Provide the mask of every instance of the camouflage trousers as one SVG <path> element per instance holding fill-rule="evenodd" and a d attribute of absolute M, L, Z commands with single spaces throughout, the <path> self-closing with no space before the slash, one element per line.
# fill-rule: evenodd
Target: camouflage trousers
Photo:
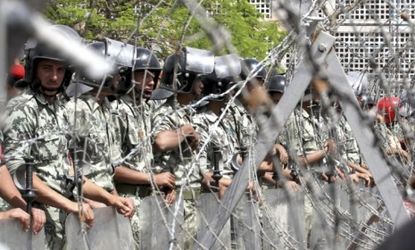
<path fill-rule="evenodd" d="M 48 206 L 47 206 L 45 210 L 47 220 L 45 226 L 44 225 L 46 245 L 46 249 L 59 250 L 64 248 L 66 240 L 65 239 L 65 222 L 67 214 L 60 209 Z"/>
<path fill-rule="evenodd" d="M 127 194 L 119 194 L 121 195 L 132 199 L 134 203 L 135 212 L 131 219 L 131 227 L 135 244 L 135 249 L 140 249 L 140 237 L 142 225 L 142 221 L 144 216 L 140 210 L 140 207 L 142 199 L 139 197 L 133 195 Z"/>
<path fill-rule="evenodd" d="M 193 199 L 187 199 L 185 200 L 184 201 L 184 221 L 182 226 L 183 230 L 183 235 L 182 233 L 183 238 L 182 241 L 184 245 L 184 249 L 193 249 L 196 237 L 197 232 L 200 222 L 200 215 L 197 206 L 196 201 Z"/>

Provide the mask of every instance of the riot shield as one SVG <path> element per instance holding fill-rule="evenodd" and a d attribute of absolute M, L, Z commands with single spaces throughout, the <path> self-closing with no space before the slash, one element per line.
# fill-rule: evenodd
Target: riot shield
<path fill-rule="evenodd" d="M 217 211 L 218 206 L 220 205 L 217 198 L 215 193 L 202 193 L 199 198 L 198 203 L 198 207 L 200 215 L 200 223 L 197 235 L 198 240 L 201 233 L 201 230 L 204 230 L 209 222 L 205 219 L 212 217 Z M 218 239 L 213 246 L 212 249 L 231 249 L 231 240 L 230 225 L 229 221 L 225 226 L 220 235 Z"/>
<path fill-rule="evenodd" d="M 26 250 L 27 249 L 45 249 L 45 237 L 43 228 L 39 234 L 33 236 L 32 232 L 24 232 L 20 223 L 16 220 L 2 220 L 0 223 L 0 249 Z"/>
<path fill-rule="evenodd" d="M 66 232 L 67 250 L 73 250 L 96 249 L 102 250 L 109 249 L 107 250 L 118 249 L 134 249 L 134 242 L 131 229 L 130 221 L 126 218 L 116 212 L 114 208 L 109 207 L 94 209 L 95 218 L 93 227 L 83 233 L 79 219 L 76 214 L 71 214 L 67 217 L 65 225 Z"/>

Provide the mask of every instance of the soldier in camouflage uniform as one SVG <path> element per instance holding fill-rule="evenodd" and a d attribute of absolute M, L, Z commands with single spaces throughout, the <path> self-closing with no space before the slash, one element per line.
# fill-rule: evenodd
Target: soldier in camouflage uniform
<path fill-rule="evenodd" d="M 27 48 L 26 71 L 26 81 L 30 84 L 29 98 L 18 105 L 9 109 L 4 129 L 4 143 L 6 164 L 11 174 L 19 179 L 28 161 L 33 162 L 34 173 L 33 178 L 33 186 L 37 194 L 37 201 L 44 203 L 47 219 L 45 227 L 46 239 L 46 247 L 50 249 L 62 249 L 65 243 L 64 238 L 64 223 L 67 213 L 76 212 L 82 212 L 84 221 L 89 224 L 93 223 L 94 215 L 90 206 L 85 203 L 79 204 L 70 200 L 73 195 L 72 189 L 75 185 L 73 181 L 74 171 L 69 154 L 67 137 L 69 125 L 65 107 L 59 95 L 63 85 L 71 78 L 72 73 L 68 68 L 63 56 L 57 52 L 50 49 L 45 45 L 40 43 L 29 44 Z M 114 205 L 118 202 L 110 195 L 88 180 L 82 180 L 85 197 L 95 197 L 108 205 Z M 74 37 L 75 31 L 67 33 L 68 28 L 57 25 L 50 27 L 73 39 L 80 42 L 80 36 Z"/>
<path fill-rule="evenodd" d="M 296 172 L 289 163 L 289 155 L 286 149 L 287 141 L 287 131 L 285 128 L 279 135 L 275 144 L 272 151 L 267 155 L 266 159 L 260 167 L 259 170 L 262 170 L 261 175 L 263 183 L 262 187 L 276 186 L 283 183 L 279 183 L 276 181 L 284 181 L 284 186 L 288 188 L 289 190 L 298 191 L 300 188 L 296 181 L 298 177 Z M 286 80 L 285 76 L 281 75 L 272 75 L 266 84 L 267 91 L 271 98 L 274 104 L 277 105 L 285 91 Z M 278 171 L 274 165 L 275 160 L 279 161 L 279 165 L 281 165 L 280 171 Z M 277 176 L 279 172 L 284 176 Z M 272 159 L 277 157 L 278 155 L 278 159 Z"/>
<path fill-rule="evenodd" d="M 154 104 L 150 99 L 153 90 L 158 80 L 161 68 L 157 58 L 152 51 L 139 47 L 136 50 L 133 68 L 133 81 L 125 84 L 119 88 L 127 92 L 120 97 L 116 104 L 116 109 L 120 115 L 122 156 L 125 159 L 121 165 L 116 167 L 115 171 L 116 187 L 120 194 L 134 199 L 136 212 L 131 221 L 136 247 L 140 249 L 140 242 L 142 231 L 147 229 L 141 226 L 144 220 L 151 220 L 140 209 L 140 204 L 142 199 L 152 194 L 153 191 L 163 191 L 163 195 L 166 195 L 166 200 L 171 204 L 174 200 L 174 190 L 175 180 L 174 175 L 169 172 L 161 172 L 161 170 L 153 167 L 153 155 L 151 139 L 151 115 L 154 109 Z M 153 185 L 156 190 L 153 190 Z"/>
<path fill-rule="evenodd" d="M 193 239 L 195 236 L 199 222 L 199 215 L 196 206 L 196 200 L 200 193 L 202 174 L 198 164 L 192 161 L 199 143 L 199 135 L 193 126 L 192 117 L 196 111 L 193 108 L 185 106 L 190 104 L 202 95 L 203 85 L 199 76 L 213 72 L 214 62 L 213 54 L 208 51 L 190 48 L 184 48 L 179 55 L 172 55 L 167 58 L 163 70 L 164 74 L 162 80 L 162 86 L 155 91 L 155 98 L 168 97 L 165 103 L 154 113 L 152 121 L 153 125 L 153 129 L 155 156 L 155 164 L 164 170 L 174 173 L 176 180 L 176 190 L 182 193 L 182 197 L 184 200 L 184 223 L 182 226 L 184 233 L 183 238 L 179 238 L 179 242 L 184 241 L 184 249 L 191 249 L 193 245 Z M 185 60 L 194 62 L 191 66 L 186 63 Z M 183 202 L 179 199 L 175 204 L 177 205 Z M 200 58 L 198 61 L 192 61 L 196 58 Z M 179 72 L 174 72 L 176 67 Z M 176 79 L 173 78 L 177 75 Z"/>
<path fill-rule="evenodd" d="M 294 152 L 297 157 L 294 160 L 299 167 L 309 169 L 319 177 L 328 170 L 325 163 L 325 159 L 328 154 L 335 154 L 335 145 L 333 141 L 329 140 L 325 141 L 323 147 L 320 147 L 316 137 L 318 132 L 314 129 L 318 127 L 310 114 L 311 112 L 311 107 L 313 104 L 312 99 L 311 89 L 308 88 L 302 100 L 302 105 L 297 106 L 293 113 L 290 116 L 286 124 L 287 132 L 287 139 L 290 152 Z M 304 202 L 306 236 L 309 245 L 310 243 L 310 239 L 314 214 L 314 213 L 311 201 L 306 194 Z M 327 181 L 329 180 L 327 176 L 325 176 Z"/>
<path fill-rule="evenodd" d="M 128 208 L 128 210 L 118 210 L 125 216 L 130 218 L 133 214 L 134 208 L 132 200 L 121 197 L 116 192 L 113 179 L 114 169 L 113 164 L 120 161 L 121 153 L 119 142 L 119 138 L 117 138 L 118 121 L 116 116 L 112 114 L 112 109 L 108 97 L 114 94 L 121 78 L 119 72 L 131 66 L 115 58 L 110 58 L 118 63 L 116 71 L 105 79 L 95 80 L 90 79 L 78 71 L 71 85 L 78 85 L 74 88 L 90 90 L 78 97 L 74 96 L 66 103 L 66 107 L 70 125 L 73 130 L 74 135 L 71 144 L 74 156 L 80 164 L 82 174 L 97 185 L 114 195 L 114 199 L 118 200 Z M 90 48 L 105 56 L 106 51 L 110 51 L 109 44 L 106 39 L 105 42 L 95 42 L 89 45 Z M 102 207 L 106 205 L 88 199 L 88 203 L 94 208 Z"/>
<path fill-rule="evenodd" d="M 22 209 L 26 211 L 27 204 L 18 190 L 15 186 L 8 170 L 4 162 L 3 148 L 2 144 L 3 140 L 3 135 L 0 130 L 0 211 L 7 211 L 13 207 Z M 35 234 L 39 233 L 43 227 L 46 221 L 46 219 L 44 211 L 38 208 L 32 208 L 32 218 L 28 219 L 33 221 L 33 225 L 32 230 Z M 18 219 L 22 218 L 20 212 L 17 212 L 16 215 Z M 25 230 L 28 229 L 29 224 L 26 224 Z M 30 214 L 24 213 L 28 216 Z"/>
<path fill-rule="evenodd" d="M 209 190 L 216 186 L 219 198 L 222 198 L 226 189 L 231 183 L 235 171 L 232 167 L 232 161 L 237 161 L 238 157 L 238 144 L 237 137 L 241 136 L 235 131 L 235 127 L 240 125 L 236 121 L 224 118 L 219 120 L 223 113 L 223 109 L 226 105 L 226 97 L 220 97 L 209 101 L 206 107 L 201 108 L 193 118 L 193 122 L 196 127 L 196 131 L 200 134 L 201 138 L 200 145 L 203 150 L 199 153 L 200 157 L 199 161 L 201 170 L 204 177 L 203 183 Z M 223 93 L 236 78 L 240 71 L 240 59 L 234 55 L 227 55 L 215 58 L 215 72 L 201 78 L 203 82 L 205 95 Z M 231 67 L 236 64 L 238 67 Z"/>
<path fill-rule="evenodd" d="M 396 180 L 401 190 L 403 190 L 406 186 L 407 181 L 410 175 L 411 170 L 409 167 L 410 155 L 403 149 L 399 140 L 397 136 L 393 133 L 391 129 L 392 125 L 396 118 L 397 100 L 393 97 L 384 97 L 378 100 L 377 107 L 377 119 L 374 125 L 374 130 L 377 137 L 380 141 L 380 147 L 385 155 L 389 160 L 392 164 L 397 163 L 392 169 L 392 173 Z"/>

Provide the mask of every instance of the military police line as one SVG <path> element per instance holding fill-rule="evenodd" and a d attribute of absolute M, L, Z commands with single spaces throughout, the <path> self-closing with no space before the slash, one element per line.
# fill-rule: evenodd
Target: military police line
<path fill-rule="evenodd" d="M 238 89 L 235 84 L 247 80 L 244 91 L 252 94 L 265 87 L 275 105 L 284 93 L 285 77 L 263 69 L 255 59 L 241 59 L 235 55 L 215 56 L 209 51 L 186 47 L 166 59 L 162 69 L 158 59 L 151 50 L 106 38 L 102 41 L 89 43 L 88 47 L 116 64 L 116 70 L 104 79 L 92 79 L 74 65 L 70 65 L 65 56 L 41 43 L 28 43 L 25 52 L 25 78 L 19 83 L 27 85 L 23 92 L 9 101 L 3 128 L 4 165 L 1 170 L 0 194 L 14 207 L 25 208 L 27 203 L 16 189 L 25 190 L 25 172 L 29 163 L 33 169 L 33 188 L 37 194 L 32 211 L 34 233 L 38 232 L 45 222 L 46 246 L 51 249 L 62 249 L 65 244 L 65 219 L 68 213 L 77 213 L 92 228 L 94 219 L 93 208 L 112 206 L 121 214 L 130 218 L 136 246 L 140 248 L 141 222 L 147 216 L 140 211 L 140 203 L 147 196 L 160 195 L 169 206 L 177 201 L 177 190 L 181 189 L 184 202 L 183 243 L 185 249 L 192 249 L 199 221 L 197 199 L 202 192 L 216 192 L 221 199 L 242 162 L 255 153 L 254 144 L 257 127 L 244 98 L 240 97 L 228 104 L 229 100 Z M 258 170 L 258 180 L 264 188 L 286 187 L 295 192 L 301 189 L 301 172 L 309 168 L 318 181 L 329 183 L 341 180 L 365 181 L 369 185 L 374 185 L 371 175 L 361 156 L 356 142 L 337 102 L 333 99 L 333 106 L 337 112 L 336 120 L 321 111 L 318 92 L 311 86 L 285 126 L 284 131 Z M 385 137 L 383 148 L 387 154 L 395 156 L 404 161 L 410 161 L 410 156 L 390 130 L 391 121 L 383 122 L 380 116 L 375 126 L 380 135 Z M 310 199 L 305 199 L 306 233 L 310 233 L 314 214 Z M 26 227 L 29 222 L 23 211 L 14 209 L 1 215 L 20 218 Z M 196 107 L 189 106 L 209 94 L 226 93 L 222 98 L 209 99 Z M 76 32 L 65 26 L 55 25 L 54 28 L 68 36 L 77 36 Z M 357 93 L 362 101 L 362 107 L 368 109 L 375 104 L 361 93 Z M 248 189 L 254 194 L 256 185 L 249 185 Z M 231 106 L 223 116 L 222 112 L 226 104 Z M 249 72 L 255 72 L 252 79 L 246 79 Z"/>

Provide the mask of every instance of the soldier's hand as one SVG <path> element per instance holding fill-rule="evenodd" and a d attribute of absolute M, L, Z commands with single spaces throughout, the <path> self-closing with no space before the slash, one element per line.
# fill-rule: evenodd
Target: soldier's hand
<path fill-rule="evenodd" d="M 288 164 L 288 153 L 285 151 L 281 151 L 283 152 L 280 152 L 279 158 L 282 164 L 284 165 Z"/>
<path fill-rule="evenodd" d="M 128 200 L 127 198 L 113 195 L 113 198 L 111 202 L 111 206 L 115 208 L 116 208 L 117 212 L 128 218 L 129 218 L 133 215 L 134 211 L 134 207 L 133 203 Z"/>
<path fill-rule="evenodd" d="M 184 124 L 180 129 L 180 130 L 182 134 L 185 138 L 191 148 L 193 149 L 197 148 L 198 145 L 200 140 L 200 136 L 199 135 L 196 131 L 191 124 Z"/>
<path fill-rule="evenodd" d="M 338 177 L 343 180 L 347 177 L 346 176 L 345 174 L 340 168 L 336 167 L 335 170 Z"/>
<path fill-rule="evenodd" d="M 168 172 L 164 172 L 159 174 L 154 175 L 154 180 L 155 184 L 159 189 L 163 187 L 167 187 L 170 189 L 174 189 L 175 187 L 175 177 L 172 173 Z"/>
<path fill-rule="evenodd" d="M 287 180 L 289 181 L 285 181 L 283 185 L 285 186 L 283 187 L 289 191 L 293 192 L 297 192 L 301 190 L 300 184 L 299 186 L 295 181 L 291 181 Z"/>
<path fill-rule="evenodd" d="M 279 155 L 279 159 L 282 164 L 285 165 L 289 162 L 288 161 L 289 158 L 287 150 L 281 145 L 279 144 L 275 144 L 274 147 L 273 151 L 277 154 Z"/>
<path fill-rule="evenodd" d="M 80 216 L 81 221 L 86 223 L 89 228 L 93 226 L 94 218 L 94 213 L 92 208 L 91 208 L 89 204 L 85 203 L 83 203 L 82 206 L 82 210 L 77 210 L 77 212 Z M 75 203 L 77 207 L 79 205 Z"/>
<path fill-rule="evenodd" d="M 278 184 L 277 183 L 274 179 L 273 177 L 274 173 L 272 172 L 265 172 L 263 176 L 262 175 L 262 180 L 267 183 L 274 185 Z"/>
<path fill-rule="evenodd" d="M 172 205 L 175 202 L 176 198 L 176 191 L 173 189 L 169 189 L 166 194 L 165 199 L 165 200 L 168 205 Z"/>
<path fill-rule="evenodd" d="M 22 230 L 26 232 L 30 229 L 30 215 L 23 210 L 19 208 L 13 208 L 2 213 L 2 214 L 1 218 L 6 219 L 14 219 L 18 220 L 21 224 L 22 226 Z"/>
<path fill-rule="evenodd" d="M 135 209 L 134 206 L 134 202 L 131 198 L 123 197 L 119 197 L 122 198 L 124 201 L 125 199 L 124 204 L 125 204 L 130 208 L 130 212 L 125 214 L 124 215 L 129 218 L 133 218 L 132 217 L 134 214 Z"/>
<path fill-rule="evenodd" d="M 227 178 L 221 178 L 219 181 L 218 186 L 218 190 L 219 188 L 218 193 L 219 199 L 222 199 L 227 189 L 231 184 L 232 180 Z"/>
<path fill-rule="evenodd" d="M 349 177 L 350 178 L 352 182 L 357 183 L 359 183 L 359 179 L 360 181 L 358 174 L 356 173 L 352 174 L 350 174 Z"/>
<path fill-rule="evenodd" d="M 333 155 L 336 153 L 336 145 L 333 139 L 328 139 L 325 143 L 325 149 L 328 154 Z"/>
<path fill-rule="evenodd" d="M 181 134 L 182 133 L 185 137 L 192 135 L 191 134 L 195 133 L 195 130 L 191 124 L 186 124 L 180 127 Z"/>
<path fill-rule="evenodd" d="M 215 180 L 213 178 L 213 173 L 214 172 L 210 171 L 203 174 L 202 184 L 206 186 L 208 188 L 215 183 Z"/>
<path fill-rule="evenodd" d="M 372 175 L 369 173 L 357 173 L 357 176 L 365 181 L 365 186 L 368 187 L 373 187 L 374 185 L 374 183 Z"/>
<path fill-rule="evenodd" d="M 35 235 L 39 233 L 42 229 L 44 225 L 46 222 L 46 217 L 45 213 L 42 209 L 36 208 L 32 208 L 32 230 Z"/>

